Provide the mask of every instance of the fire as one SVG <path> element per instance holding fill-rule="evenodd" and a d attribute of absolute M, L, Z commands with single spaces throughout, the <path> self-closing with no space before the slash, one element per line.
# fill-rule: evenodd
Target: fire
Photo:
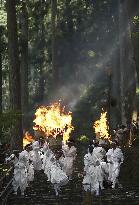
<path fill-rule="evenodd" d="M 72 117 L 71 112 L 66 113 L 65 111 L 65 107 L 61 108 L 61 106 L 59 102 L 57 103 L 55 103 L 49 106 L 42 106 L 37 109 L 35 115 L 35 120 L 33 121 L 35 124 L 33 128 L 35 131 L 39 131 L 43 133 L 46 137 L 51 136 L 55 137 L 55 138 L 59 135 L 63 136 L 63 141 L 66 142 L 69 138 L 69 136 L 72 130 L 74 129 L 72 125 Z"/>
<path fill-rule="evenodd" d="M 107 112 L 102 112 L 101 115 L 100 120 L 98 120 L 94 123 L 93 128 L 95 129 L 96 137 L 100 139 L 106 139 L 110 140 L 109 137 L 108 129 L 109 129 L 107 121 Z"/>
<path fill-rule="evenodd" d="M 23 147 L 24 147 L 34 141 L 33 137 L 30 135 L 28 131 L 26 132 L 25 133 L 25 134 L 23 138 Z"/>

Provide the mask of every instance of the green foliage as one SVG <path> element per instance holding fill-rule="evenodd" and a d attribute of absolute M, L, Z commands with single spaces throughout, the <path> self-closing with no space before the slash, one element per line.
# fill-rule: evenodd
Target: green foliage
<path fill-rule="evenodd" d="M 6 26 L 7 20 L 7 14 L 3 7 L 1 7 L 0 10 L 0 26 Z"/>
<path fill-rule="evenodd" d="M 2 142 L 8 142 L 9 140 L 11 128 L 13 127 L 15 123 L 18 119 L 20 116 L 21 118 L 21 112 L 19 111 L 9 111 L 11 110 L 4 112 L 0 115 L 0 127 L 2 130 L 1 136 L 0 137 Z"/>
<path fill-rule="evenodd" d="M 80 142 L 85 143 L 85 144 L 89 142 L 89 140 L 87 136 L 83 135 L 82 135 L 78 138 L 77 138 Z"/>
<path fill-rule="evenodd" d="M 136 95 L 139 96 L 139 87 L 137 87 L 136 90 Z"/>
<path fill-rule="evenodd" d="M 134 16 L 133 20 L 133 24 L 137 25 L 138 23 L 139 25 L 139 16 Z"/>

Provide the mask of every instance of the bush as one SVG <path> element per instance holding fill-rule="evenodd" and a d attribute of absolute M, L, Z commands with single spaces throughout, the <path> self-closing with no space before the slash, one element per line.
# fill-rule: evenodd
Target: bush
<path fill-rule="evenodd" d="M 83 143 L 88 143 L 89 141 L 88 137 L 84 135 L 83 135 L 79 137 L 78 140 Z"/>

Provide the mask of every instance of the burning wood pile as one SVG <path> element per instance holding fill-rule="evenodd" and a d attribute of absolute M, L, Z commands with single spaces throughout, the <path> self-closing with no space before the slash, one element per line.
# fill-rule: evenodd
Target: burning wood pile
<path fill-rule="evenodd" d="M 62 137 L 64 142 L 66 142 L 69 138 L 69 136 L 72 130 L 74 129 L 72 125 L 72 113 L 70 112 L 67 113 L 65 110 L 65 107 L 62 107 L 60 103 L 60 102 L 52 104 L 49 106 L 42 106 L 37 109 L 35 114 L 35 118 L 33 122 L 36 124 L 33 127 L 34 131 L 36 131 L 38 132 L 45 137 L 50 137 L 50 136 L 56 139 L 59 135 L 60 136 Z"/>
<path fill-rule="evenodd" d="M 95 129 L 96 137 L 98 140 L 103 139 L 101 140 L 106 140 L 110 141 L 109 130 L 108 122 L 107 117 L 107 112 L 102 111 L 101 115 L 99 120 L 95 121 L 94 125 L 93 123 L 93 128 Z"/>

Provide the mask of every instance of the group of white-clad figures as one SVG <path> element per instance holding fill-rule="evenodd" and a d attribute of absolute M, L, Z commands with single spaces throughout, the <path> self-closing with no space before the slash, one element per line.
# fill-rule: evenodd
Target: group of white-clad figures
<path fill-rule="evenodd" d="M 47 176 L 47 180 L 51 182 L 53 185 L 56 195 L 56 197 L 59 193 L 61 186 L 65 185 L 72 179 L 74 164 L 75 158 L 76 160 L 77 150 L 72 140 L 66 143 L 62 143 L 62 149 L 59 151 L 54 151 L 49 147 L 49 143 L 45 142 L 41 148 L 39 141 L 34 141 L 31 146 L 26 146 L 24 150 L 17 156 L 13 153 L 8 159 L 7 157 L 6 161 L 13 161 L 14 165 L 13 189 L 16 195 L 19 188 L 23 196 L 25 191 L 28 186 L 29 186 L 30 182 L 34 180 L 34 173 L 43 170 Z M 118 179 L 121 165 L 124 159 L 122 151 L 116 142 L 111 142 L 111 148 L 106 152 L 102 144 L 100 144 L 95 141 L 93 145 L 88 148 L 88 153 L 84 157 L 84 171 L 79 175 L 83 177 L 83 187 L 85 192 L 90 191 L 98 196 L 100 194 L 100 190 L 104 189 L 104 181 L 111 183 L 113 189 L 117 183 L 119 185 Z"/>
<path fill-rule="evenodd" d="M 30 182 L 34 180 L 34 173 L 43 170 L 46 175 L 47 175 L 48 181 L 50 181 L 53 185 L 56 195 L 57 197 L 58 193 L 59 195 L 60 187 L 67 184 L 69 180 L 71 180 L 73 169 L 73 167 L 74 161 L 76 157 L 77 151 L 71 140 L 67 143 L 62 143 L 62 149 L 61 151 L 57 151 L 55 152 L 50 149 L 49 145 L 46 141 L 42 147 L 41 148 L 39 141 L 34 141 L 31 146 L 26 146 L 24 150 L 17 155 L 13 154 L 8 158 L 6 160 L 7 162 L 12 161 L 14 165 L 14 172 L 13 181 L 12 185 L 13 185 L 14 194 L 18 195 L 17 194 L 18 189 L 20 189 L 21 193 L 21 195 L 24 195 L 24 193 Z"/>
<path fill-rule="evenodd" d="M 106 151 L 103 146 L 103 142 L 102 144 L 99 144 L 96 140 L 93 145 L 89 147 L 88 152 L 84 157 L 84 177 L 83 182 L 84 190 L 94 192 L 98 197 L 100 193 L 101 192 L 99 191 L 104 189 L 104 182 L 106 182 L 111 185 L 112 188 L 115 188 L 116 185 L 121 186 L 119 183 L 118 179 L 120 171 L 120 167 L 124 160 L 123 152 L 116 141 L 112 142 L 110 147 L 106 153 Z"/>

